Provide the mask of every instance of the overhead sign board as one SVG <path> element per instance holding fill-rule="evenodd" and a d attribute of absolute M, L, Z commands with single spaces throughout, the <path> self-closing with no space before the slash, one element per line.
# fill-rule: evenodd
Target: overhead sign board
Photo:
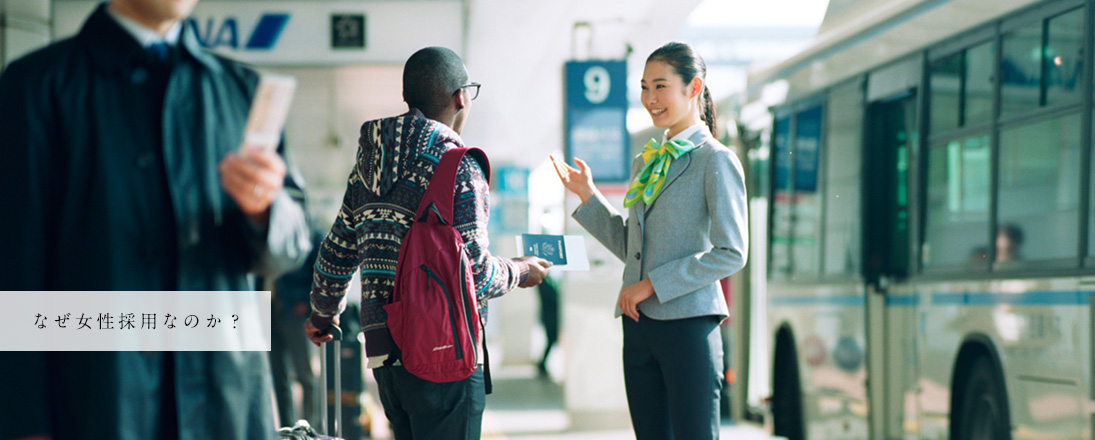
<path fill-rule="evenodd" d="M 626 95 L 626 60 L 597 60 L 593 61 L 571 61 L 566 63 L 566 129 L 567 161 L 573 165 L 573 157 L 579 157 L 590 165 L 595 180 L 599 182 L 624 182 L 628 180 L 630 171 L 629 140 L 626 124 L 626 115 L 628 107 Z"/>

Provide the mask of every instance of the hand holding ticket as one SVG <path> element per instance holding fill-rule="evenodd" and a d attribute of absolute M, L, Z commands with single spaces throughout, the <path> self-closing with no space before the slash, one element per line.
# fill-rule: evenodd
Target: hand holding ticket
<path fill-rule="evenodd" d="M 262 74 L 261 78 L 251 105 L 246 126 L 242 146 L 260 147 L 272 151 L 276 149 L 289 111 L 296 85 L 296 79 L 291 76 L 275 74 Z"/>

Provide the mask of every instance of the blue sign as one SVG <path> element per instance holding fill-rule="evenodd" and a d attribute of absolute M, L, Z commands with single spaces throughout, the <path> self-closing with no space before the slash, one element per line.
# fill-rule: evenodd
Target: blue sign
<path fill-rule="evenodd" d="M 490 188 L 501 194 L 521 196 L 528 196 L 528 179 L 530 172 L 529 168 L 510 166 L 498 166 L 493 169 L 494 174 L 492 183 Z"/>
<path fill-rule="evenodd" d="M 818 106 L 804 111 L 797 115 L 797 121 L 794 169 L 795 175 L 794 185 L 797 193 L 811 193 L 817 191 L 819 156 L 819 148 L 821 140 L 822 107 Z"/>
<path fill-rule="evenodd" d="M 517 235 L 528 231 L 529 218 L 528 213 L 529 208 L 528 197 L 528 179 L 530 171 L 528 168 L 509 165 L 500 165 L 492 167 L 491 187 L 490 216 L 489 228 L 492 236 L 509 235 Z"/>
<path fill-rule="evenodd" d="M 205 20 L 204 25 L 193 18 L 188 18 L 185 24 L 193 28 L 199 42 L 203 47 L 210 48 L 228 47 L 232 49 L 263 50 L 268 50 L 273 47 L 289 19 L 289 14 L 283 13 L 269 13 L 263 15 L 250 34 L 244 47 L 240 46 L 238 19 L 230 16 L 218 21 L 211 17 Z"/>
<path fill-rule="evenodd" d="M 629 136 L 626 125 L 626 116 L 628 105 L 626 94 L 626 60 L 603 60 L 599 61 L 571 61 L 566 63 L 566 156 L 568 163 L 574 164 L 573 157 L 579 157 L 590 165 L 595 180 L 601 182 L 625 182 L 630 178 Z"/>
<path fill-rule="evenodd" d="M 791 155 L 790 144 L 790 120 L 789 116 L 777 116 L 774 126 L 773 133 L 774 157 L 774 188 L 777 193 L 781 192 L 785 193 L 790 190 Z"/>

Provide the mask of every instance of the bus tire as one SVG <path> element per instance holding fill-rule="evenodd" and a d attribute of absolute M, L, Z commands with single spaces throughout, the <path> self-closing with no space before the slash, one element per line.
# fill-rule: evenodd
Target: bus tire
<path fill-rule="evenodd" d="M 972 363 L 966 378 L 962 393 L 961 403 L 957 413 L 959 417 L 954 421 L 959 425 L 953 430 L 956 440 L 1010 440 L 1010 421 L 1006 397 L 1003 387 L 1003 382 L 989 356 L 980 356 Z"/>
<path fill-rule="evenodd" d="M 777 352 L 773 380 L 772 411 L 774 435 L 786 438 L 788 440 L 805 440 L 802 412 L 802 398 L 797 357 L 792 345 L 780 344 L 780 348 Z"/>

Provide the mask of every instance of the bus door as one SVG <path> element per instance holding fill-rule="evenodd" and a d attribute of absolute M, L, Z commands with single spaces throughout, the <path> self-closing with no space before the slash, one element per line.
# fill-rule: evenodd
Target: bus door
<path fill-rule="evenodd" d="M 906 402 L 915 403 L 915 372 L 916 293 L 906 281 L 910 265 L 910 162 L 918 138 L 917 95 L 915 89 L 907 89 L 872 101 L 869 94 L 866 109 L 863 156 L 863 267 L 866 286 L 868 389 L 870 406 L 871 438 L 914 438 L 917 414 L 915 407 L 906 408 Z"/>

